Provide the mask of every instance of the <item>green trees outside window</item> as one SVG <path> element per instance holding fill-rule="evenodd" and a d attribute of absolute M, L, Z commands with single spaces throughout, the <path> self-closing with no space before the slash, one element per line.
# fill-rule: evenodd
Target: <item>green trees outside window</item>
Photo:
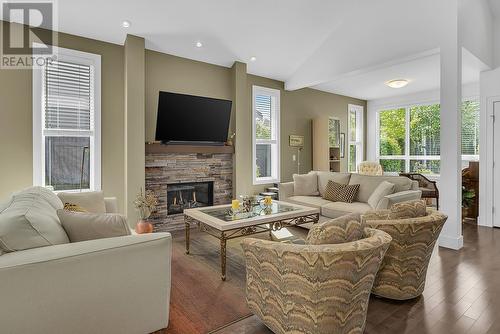
<path fill-rule="evenodd" d="M 415 172 L 425 174 L 440 174 L 440 104 L 431 104 L 392 109 L 380 111 L 378 115 L 379 160 L 385 172 Z M 462 154 L 464 158 L 477 157 L 479 153 L 479 101 L 464 101 L 462 108 Z"/>

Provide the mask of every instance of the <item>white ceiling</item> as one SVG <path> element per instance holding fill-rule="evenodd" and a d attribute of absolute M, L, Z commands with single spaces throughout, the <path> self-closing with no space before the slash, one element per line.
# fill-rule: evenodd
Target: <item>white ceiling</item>
<path fill-rule="evenodd" d="M 500 18 L 500 0 L 489 0 L 489 3 L 492 10 L 494 16 L 498 19 Z"/>
<path fill-rule="evenodd" d="M 265 0 L 219 0 L 215 1 L 199 0 L 155 0 L 145 1 L 129 0 L 113 1 L 91 0 L 66 0 L 58 2 L 59 30 L 65 32 L 115 43 L 122 44 L 127 32 L 146 38 L 146 48 L 192 59 L 229 67 L 237 60 L 248 63 L 248 69 L 250 73 L 285 81 L 311 53 L 317 49 L 334 28 L 336 22 L 342 19 L 341 3 L 347 0 L 324 0 L 320 1 L 286 0 L 269 1 Z M 129 20 L 132 26 L 127 29 L 121 27 L 122 20 Z M 202 41 L 203 47 L 199 49 L 195 47 L 196 41 Z M 252 63 L 248 60 L 253 56 L 257 57 L 257 61 Z"/>
<path fill-rule="evenodd" d="M 312 87 L 317 89 L 367 100 L 377 99 L 439 89 L 440 85 L 440 55 L 438 51 L 433 51 L 418 57 L 418 58 L 360 73 L 346 76 L 335 81 L 325 83 Z M 479 81 L 479 76 L 480 72 L 488 68 L 468 51 L 464 50 L 462 58 L 463 65 L 462 72 L 462 78 L 463 84 L 475 83 Z M 406 79 L 410 81 L 406 87 L 398 89 L 391 88 L 385 85 L 385 82 L 393 79 Z"/>
<path fill-rule="evenodd" d="M 122 45 L 127 33 L 145 37 L 146 48 L 196 60 L 229 67 L 237 60 L 248 63 L 248 73 L 285 81 L 288 89 L 311 87 L 332 92 L 364 98 L 378 98 L 402 93 L 386 88 L 382 83 L 400 76 L 412 80 L 405 93 L 439 87 L 439 57 L 435 54 L 421 54 L 439 46 L 443 16 L 449 12 L 446 0 L 275 0 L 219 0 L 215 1 L 199 0 L 151 0 L 147 1 L 127 0 L 62 0 L 57 2 L 57 30 L 68 33 Z M 489 0 L 492 7 L 500 15 L 500 0 Z M 464 69 L 464 77 L 466 81 L 477 75 Z M 131 21 L 131 27 L 126 29 L 121 26 L 123 20 Z M 203 48 L 195 48 L 196 41 L 203 42 Z M 258 57 L 256 62 L 249 61 L 252 56 Z"/>

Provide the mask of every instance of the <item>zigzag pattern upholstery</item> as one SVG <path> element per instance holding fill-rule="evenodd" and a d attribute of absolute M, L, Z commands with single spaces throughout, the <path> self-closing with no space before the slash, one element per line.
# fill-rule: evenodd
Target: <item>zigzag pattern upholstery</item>
<path fill-rule="evenodd" d="M 391 235 L 392 241 L 375 280 L 372 293 L 379 296 L 397 300 L 406 300 L 420 296 L 424 290 L 427 270 L 433 249 L 444 224 L 448 216 L 429 208 L 426 216 L 415 218 L 388 220 L 385 213 L 376 212 L 368 213 L 362 216 L 362 221 L 365 226 L 381 230 Z"/>
<path fill-rule="evenodd" d="M 363 161 L 358 166 L 358 173 L 362 175 L 374 175 L 376 176 L 383 175 L 383 169 L 381 165 L 377 162 Z"/>
<path fill-rule="evenodd" d="M 382 231 L 366 228 L 363 232 L 363 239 L 341 244 L 308 245 L 288 244 L 249 238 L 242 242 L 246 260 L 247 272 L 247 283 L 246 290 L 248 307 L 275 333 L 304 333 L 308 334 L 339 333 L 362 333 L 364 329 L 370 293 L 376 274 L 391 240 L 390 236 Z"/>

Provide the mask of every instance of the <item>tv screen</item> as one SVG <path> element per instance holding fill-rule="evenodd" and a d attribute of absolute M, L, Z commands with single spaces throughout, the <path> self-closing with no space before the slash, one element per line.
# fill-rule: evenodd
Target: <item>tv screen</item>
<path fill-rule="evenodd" d="M 156 134 L 156 140 L 166 143 L 185 142 L 190 142 L 223 143 L 227 141 L 232 102 L 233 101 L 166 92 L 159 91 L 159 95 Z"/>

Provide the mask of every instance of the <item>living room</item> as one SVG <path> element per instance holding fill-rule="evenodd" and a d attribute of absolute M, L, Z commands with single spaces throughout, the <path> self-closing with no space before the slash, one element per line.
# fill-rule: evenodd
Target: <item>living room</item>
<path fill-rule="evenodd" d="M 0 309 L 0 322 L 7 333 L 41 332 L 112 333 L 349 333 L 436 333 L 447 332 L 494 333 L 500 330 L 498 294 L 498 220 L 494 210 L 500 199 L 494 161 L 498 151 L 495 116 L 500 105 L 500 9 L 496 0 L 385 1 L 381 3 L 338 1 L 258 3 L 182 1 L 148 3 L 73 1 L 39 3 L 5 2 L 2 8 L 0 86 L 0 154 L 2 158 L 0 181 L 0 290 L 9 302 Z M 362 255 L 368 264 L 355 266 Z"/>

